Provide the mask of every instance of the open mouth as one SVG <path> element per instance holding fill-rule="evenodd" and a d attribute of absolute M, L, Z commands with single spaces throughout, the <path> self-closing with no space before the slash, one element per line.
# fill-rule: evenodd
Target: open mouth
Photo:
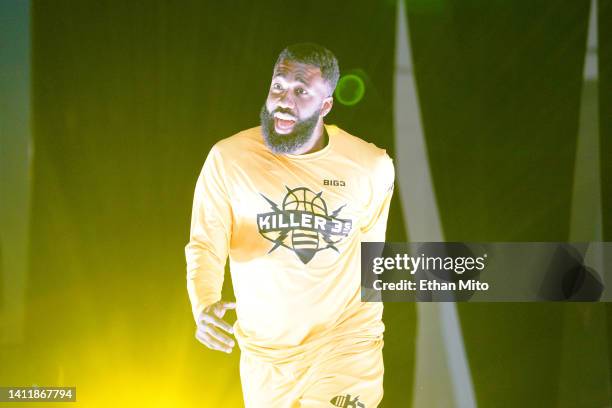
<path fill-rule="evenodd" d="M 275 115 L 274 117 L 274 121 L 275 129 L 278 133 L 290 133 L 293 128 L 296 122 L 294 119 L 291 119 L 287 116 L 283 115 L 283 117 L 279 117 L 279 115 Z"/>

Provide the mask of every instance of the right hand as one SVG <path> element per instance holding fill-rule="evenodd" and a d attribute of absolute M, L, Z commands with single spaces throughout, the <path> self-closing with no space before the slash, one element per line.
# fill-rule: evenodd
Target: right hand
<path fill-rule="evenodd" d="M 233 302 L 219 301 L 206 307 L 198 317 L 197 322 L 196 339 L 209 348 L 215 350 L 223 351 L 230 354 L 236 342 L 231 338 L 222 332 L 224 331 L 233 335 L 233 327 L 222 319 L 226 311 L 230 309 L 235 309 L 237 303 Z"/>

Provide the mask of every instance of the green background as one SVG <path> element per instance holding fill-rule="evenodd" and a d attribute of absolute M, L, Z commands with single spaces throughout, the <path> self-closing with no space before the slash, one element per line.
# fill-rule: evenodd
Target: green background
<path fill-rule="evenodd" d="M 1 385 L 75 385 L 81 406 L 156 406 L 241 407 L 238 350 L 229 355 L 211 352 L 197 342 L 185 287 L 185 253 L 194 183 L 208 150 L 217 141 L 258 123 L 258 112 L 264 102 L 275 58 L 285 45 L 303 40 L 321 43 L 336 53 L 342 71 L 363 72 L 366 88 L 363 99 L 354 106 L 335 105 L 328 121 L 394 153 L 393 96 L 396 6 L 394 1 L 307 2 L 87 1 L 32 1 L 31 6 L 31 102 L 32 154 L 28 272 L 24 339 L 16 344 L 0 345 Z M 422 1 L 406 1 L 416 84 L 433 180 L 445 237 L 448 241 L 568 241 L 570 213 L 589 9 L 589 1 Z M 609 361 L 601 358 L 592 343 L 611 344 L 607 331 L 593 323 L 612 314 L 604 304 L 458 304 L 458 309 L 478 407 L 601 407 L 610 403 Z M 416 319 L 415 304 L 385 304 L 385 407 L 408 407 L 412 401 Z M 600 0 L 599 87 L 602 203 L 604 240 L 612 241 L 612 165 L 611 92 L 611 35 L 603 21 L 612 21 L 612 2 Z M 390 214 L 388 241 L 407 241 L 397 191 Z M 231 280 L 226 276 L 225 298 L 232 298 Z"/>

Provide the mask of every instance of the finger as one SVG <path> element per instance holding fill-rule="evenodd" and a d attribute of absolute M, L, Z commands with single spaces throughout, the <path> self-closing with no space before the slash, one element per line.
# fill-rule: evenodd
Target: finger
<path fill-rule="evenodd" d="M 205 314 L 202 319 L 202 322 L 206 323 L 211 324 L 222 329 L 231 334 L 233 334 L 233 328 L 231 325 L 215 316 L 210 314 Z"/>
<path fill-rule="evenodd" d="M 203 330 L 206 334 L 207 333 L 217 340 L 224 344 L 224 346 L 231 347 L 233 347 L 235 344 L 234 340 L 217 329 L 215 327 L 211 326 L 205 326 Z"/>
<path fill-rule="evenodd" d="M 236 303 L 234 302 L 223 301 L 221 304 L 221 306 L 225 309 L 235 309 L 236 307 Z"/>
<path fill-rule="evenodd" d="M 205 333 L 200 330 L 196 334 L 196 338 L 203 344 L 209 348 L 215 350 L 222 351 L 229 354 L 232 350 L 232 348 L 225 345 L 209 335 L 208 333 Z"/>
<path fill-rule="evenodd" d="M 225 314 L 227 310 L 234 309 L 236 308 L 236 303 L 234 302 L 220 301 L 216 304 L 215 310 L 214 308 L 214 313 L 217 317 L 222 318 Z"/>
<path fill-rule="evenodd" d="M 198 341 L 210 349 L 215 350 L 227 352 L 226 350 L 227 348 L 220 345 L 211 340 L 210 336 L 208 334 L 201 331 L 196 331 L 196 336 L 195 336 Z"/>
<path fill-rule="evenodd" d="M 207 334 L 200 330 L 196 330 L 195 336 L 198 341 L 207 347 L 211 349 L 224 351 L 221 348 L 211 342 L 209 337 Z"/>

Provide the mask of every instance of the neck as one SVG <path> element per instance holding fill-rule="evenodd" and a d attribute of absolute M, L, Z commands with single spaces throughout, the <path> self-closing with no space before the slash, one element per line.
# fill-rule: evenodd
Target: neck
<path fill-rule="evenodd" d="M 317 124 L 314 130 L 310 141 L 301 149 L 293 154 L 298 155 L 313 153 L 323 149 L 327 145 L 328 141 L 327 133 L 324 126 L 322 118 Z"/>

